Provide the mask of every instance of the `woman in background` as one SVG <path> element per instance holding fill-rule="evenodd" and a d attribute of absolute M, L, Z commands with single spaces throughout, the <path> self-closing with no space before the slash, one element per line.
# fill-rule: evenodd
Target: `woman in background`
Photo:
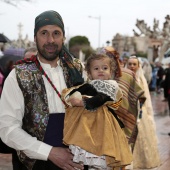
<path fill-rule="evenodd" d="M 138 125 L 138 134 L 133 153 L 133 168 L 136 169 L 140 168 L 143 169 L 147 169 L 157 167 L 160 165 L 160 157 L 157 144 L 156 128 L 153 115 L 153 110 L 148 85 L 143 73 L 140 63 L 137 57 L 135 56 L 130 56 L 127 63 L 127 68 L 133 71 L 134 72 L 139 83 L 144 91 L 146 98 L 146 100 L 142 107 L 142 117 Z"/>

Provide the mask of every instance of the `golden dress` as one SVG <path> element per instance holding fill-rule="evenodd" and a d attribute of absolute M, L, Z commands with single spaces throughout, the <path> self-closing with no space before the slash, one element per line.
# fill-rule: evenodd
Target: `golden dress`
<path fill-rule="evenodd" d="M 122 167 L 131 163 L 132 161 L 132 154 L 129 148 L 126 136 L 124 133 L 117 120 L 109 110 L 109 108 L 115 110 L 119 107 L 122 97 L 122 93 L 117 84 L 116 81 L 112 80 L 103 81 L 99 80 L 94 80 L 90 82 L 97 91 L 104 93 L 110 97 L 111 97 L 112 101 L 107 101 L 101 106 L 93 110 L 88 110 L 84 107 L 72 107 L 70 106 L 66 108 L 66 111 L 64 125 L 64 135 L 63 142 L 67 145 L 71 145 L 71 148 L 75 155 L 73 160 L 77 162 L 82 162 L 86 165 L 94 166 L 98 168 L 106 169 L 108 167 Z M 63 99 L 67 102 L 66 98 L 67 98 L 69 94 L 72 90 L 81 87 L 79 86 L 75 87 L 68 89 L 63 90 Z M 84 95 L 83 95 L 83 97 L 89 97 Z"/>

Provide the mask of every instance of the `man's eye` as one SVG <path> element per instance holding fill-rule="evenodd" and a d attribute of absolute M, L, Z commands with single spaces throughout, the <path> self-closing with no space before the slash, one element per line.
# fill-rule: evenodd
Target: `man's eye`
<path fill-rule="evenodd" d="M 58 32 L 53 33 L 56 35 L 60 35 L 61 33 L 57 31 Z"/>
<path fill-rule="evenodd" d="M 42 35 L 45 35 L 47 33 L 44 31 L 43 30 Z"/>

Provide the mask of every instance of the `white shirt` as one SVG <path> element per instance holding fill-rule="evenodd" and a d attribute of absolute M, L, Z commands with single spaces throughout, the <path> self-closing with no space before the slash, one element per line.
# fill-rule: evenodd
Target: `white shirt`
<path fill-rule="evenodd" d="M 5 143 L 11 147 L 16 149 L 17 150 L 23 150 L 26 155 L 32 159 L 47 160 L 50 151 L 52 147 L 52 146 L 49 145 L 37 140 L 37 138 L 30 135 L 22 129 L 22 121 L 24 114 L 24 98 L 22 92 L 19 87 L 16 78 L 15 69 L 13 69 L 7 78 L 5 82 L 3 91 L 1 96 L 0 105 L 0 136 L 4 142 Z M 47 91 L 48 104 L 50 113 L 63 113 L 65 112 L 64 105 L 59 97 L 50 84 L 47 79 L 43 76 L 43 79 L 45 83 L 46 93 Z M 51 68 L 50 64 L 45 64 L 41 63 L 42 66 L 44 70 L 56 87 L 57 89 L 60 93 L 61 95 L 62 90 L 67 87 L 66 86 L 64 79 L 62 67 L 58 65 L 56 68 Z"/>

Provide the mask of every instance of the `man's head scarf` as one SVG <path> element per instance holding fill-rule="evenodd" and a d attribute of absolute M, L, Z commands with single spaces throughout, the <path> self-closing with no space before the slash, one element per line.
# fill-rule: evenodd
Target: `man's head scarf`
<path fill-rule="evenodd" d="M 38 30 L 42 27 L 48 25 L 55 25 L 59 26 L 62 30 L 64 37 L 65 35 L 64 24 L 61 16 L 58 12 L 51 10 L 47 11 L 46 11 L 38 15 L 35 19 L 35 25 L 34 32 L 34 36 L 36 36 Z"/>

